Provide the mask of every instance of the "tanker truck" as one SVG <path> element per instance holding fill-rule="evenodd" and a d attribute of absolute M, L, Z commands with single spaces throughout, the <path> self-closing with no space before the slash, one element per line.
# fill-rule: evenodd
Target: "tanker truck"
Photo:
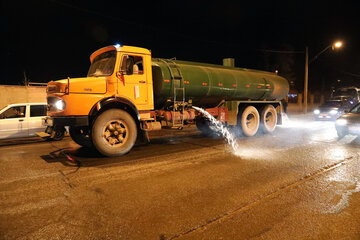
<path fill-rule="evenodd" d="M 191 106 L 202 107 L 219 121 L 231 128 L 237 129 L 245 136 L 253 136 L 259 132 L 270 133 L 274 131 L 277 124 L 281 124 L 281 100 L 288 94 L 289 86 L 286 79 L 273 73 L 234 67 L 158 58 L 152 58 L 150 50 L 137 47 L 113 45 L 96 50 L 90 57 L 90 66 L 87 77 L 50 81 L 47 86 L 47 93 L 48 113 L 43 123 L 47 126 L 46 132 L 50 134 L 54 131 L 68 126 L 70 135 L 73 141 L 84 147 L 94 147 L 102 154 L 106 156 L 120 156 L 129 152 L 137 140 L 146 138 L 148 132 L 165 128 L 182 129 L 184 125 L 195 124 L 200 131 L 207 135 L 212 130 L 211 123 Z"/>

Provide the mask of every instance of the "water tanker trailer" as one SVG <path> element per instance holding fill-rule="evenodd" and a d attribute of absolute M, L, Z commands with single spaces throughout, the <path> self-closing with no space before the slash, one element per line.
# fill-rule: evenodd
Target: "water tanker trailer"
<path fill-rule="evenodd" d="M 173 128 L 182 129 L 184 125 L 194 124 L 205 134 L 211 133 L 211 123 L 191 106 L 195 106 L 203 108 L 217 119 L 230 127 L 237 129 L 245 136 L 252 136 L 259 132 L 270 133 L 274 131 L 277 124 L 281 123 L 281 100 L 288 94 L 289 86 L 287 80 L 275 74 L 267 72 L 233 67 L 157 58 L 151 58 L 151 53 L 148 49 L 126 46 L 109 46 L 98 50 L 90 56 L 91 65 L 87 77 L 60 80 L 49 82 L 47 87 L 48 117 L 43 121 L 47 126 L 48 133 L 65 126 L 69 126 L 70 135 L 75 142 L 85 147 L 95 147 L 98 151 L 107 156 L 120 156 L 130 151 L 137 140 L 147 136 L 147 132 L 164 128 Z"/>

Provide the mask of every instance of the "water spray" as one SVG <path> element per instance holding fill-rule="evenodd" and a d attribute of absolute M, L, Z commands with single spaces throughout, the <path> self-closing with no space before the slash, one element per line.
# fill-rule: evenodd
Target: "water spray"
<path fill-rule="evenodd" d="M 239 147 L 236 141 L 236 139 L 234 135 L 230 132 L 229 133 L 229 129 L 216 119 L 210 114 L 205 110 L 201 108 L 194 106 L 192 106 L 193 108 L 201 113 L 210 121 L 212 129 L 223 136 L 227 142 L 233 149 L 234 153 L 236 153 L 238 151 Z"/>

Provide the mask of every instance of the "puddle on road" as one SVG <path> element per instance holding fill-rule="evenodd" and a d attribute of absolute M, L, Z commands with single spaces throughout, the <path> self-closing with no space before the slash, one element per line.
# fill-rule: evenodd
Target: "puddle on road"
<path fill-rule="evenodd" d="M 335 196 L 339 198 L 340 199 L 336 201 L 335 205 L 330 206 L 324 213 L 331 214 L 335 214 L 339 213 L 349 206 L 349 199 L 352 194 L 360 191 L 360 183 L 358 179 L 356 177 L 354 181 L 355 182 L 347 182 L 347 186 L 349 184 L 355 186 L 348 189 L 346 189 L 340 192 L 336 192 L 337 195 Z"/>

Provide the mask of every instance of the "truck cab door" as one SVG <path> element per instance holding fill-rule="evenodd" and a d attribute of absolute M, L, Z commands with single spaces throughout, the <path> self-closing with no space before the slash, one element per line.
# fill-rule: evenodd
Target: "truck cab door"
<path fill-rule="evenodd" d="M 135 105 L 145 105 L 149 104 L 148 93 L 148 89 L 146 69 L 144 66 L 145 62 L 144 60 L 144 56 L 139 54 L 139 55 L 132 54 L 130 55 L 123 55 L 121 63 L 121 69 L 123 80 L 123 86 L 129 98 L 134 101 Z"/>

